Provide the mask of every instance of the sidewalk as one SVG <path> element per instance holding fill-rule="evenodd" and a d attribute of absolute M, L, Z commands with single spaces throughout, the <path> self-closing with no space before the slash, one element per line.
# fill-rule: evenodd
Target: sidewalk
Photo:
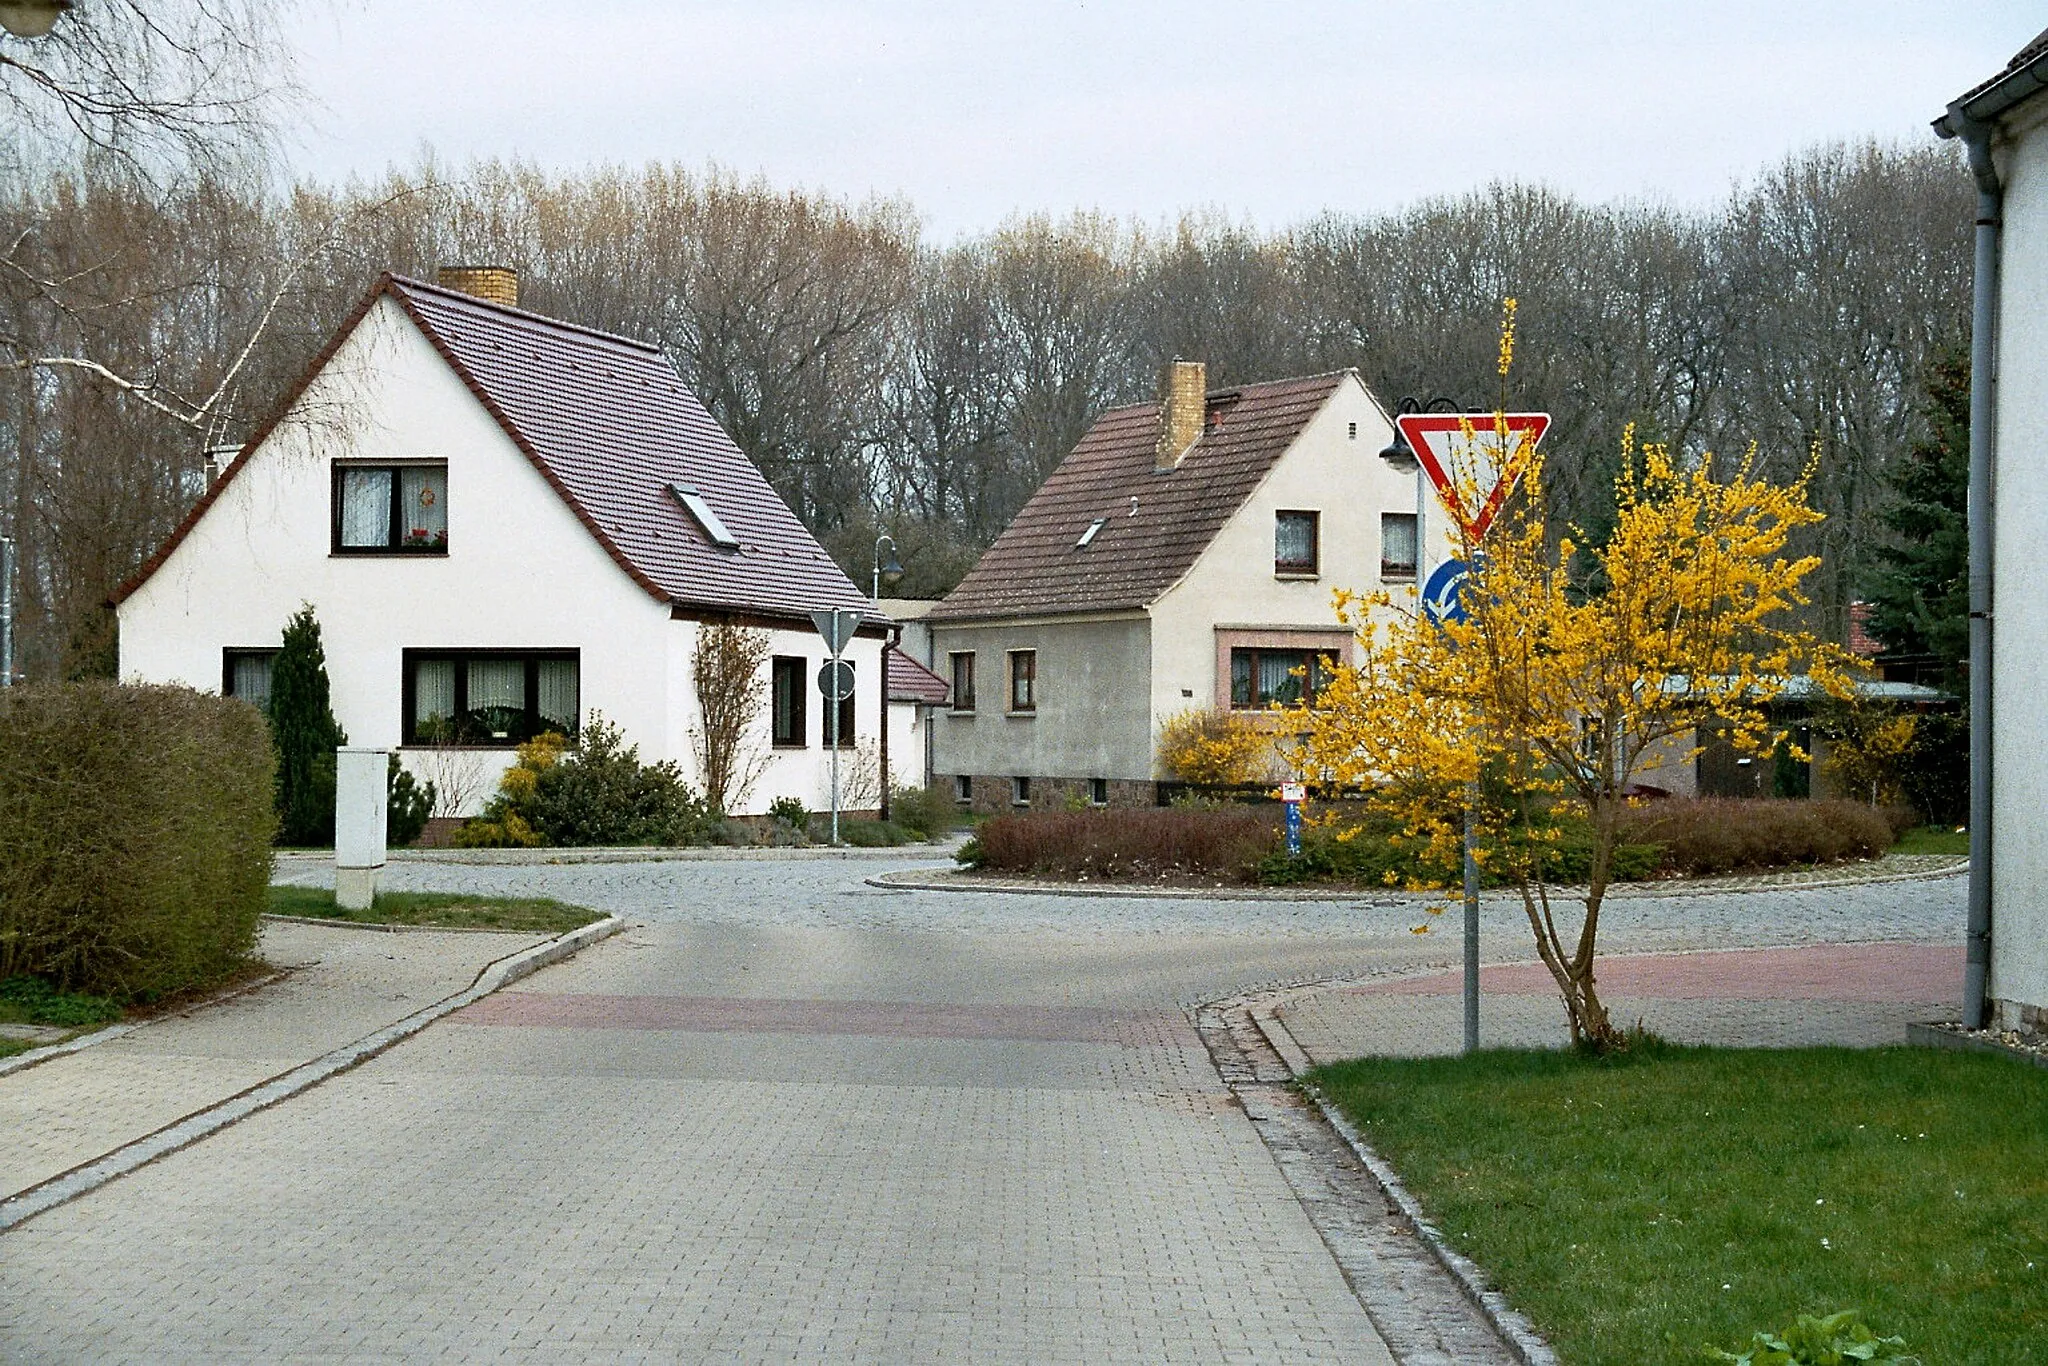
<path fill-rule="evenodd" d="M 0 1201 L 332 1051 L 469 987 L 486 965 L 549 939 L 533 933 L 391 933 L 267 921 L 258 946 L 261 956 L 290 975 L 225 1001 L 162 1018 L 91 1047 L 0 1076 L 0 1181 Z"/>
<path fill-rule="evenodd" d="M 1889 943 L 1834 945 L 1602 957 L 1597 970 L 1604 1000 L 1615 1023 L 1631 1028 L 1636 1022 L 1674 1042 L 1755 1047 L 1834 1045 L 1865 1047 L 1904 1043 L 1906 1024 L 1956 1016 L 1964 967 L 1959 946 Z M 1275 1014 L 1310 1059 L 1319 1064 L 1364 1055 L 1422 1056 L 1455 1054 L 1462 1046 L 1462 974 L 1440 970 L 1362 983 L 1323 985 L 1285 994 Z M 1562 1047 L 1570 1041 L 1557 988 L 1542 964 L 1486 966 L 1481 972 L 1481 1043 L 1488 1047 Z"/>

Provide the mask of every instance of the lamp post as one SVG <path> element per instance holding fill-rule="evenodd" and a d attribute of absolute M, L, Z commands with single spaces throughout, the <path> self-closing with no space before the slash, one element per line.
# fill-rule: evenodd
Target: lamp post
<path fill-rule="evenodd" d="M 1468 785 L 1463 836 L 1463 1051 L 1470 1053 L 1479 1047 L 1479 940 L 1478 879 L 1475 854 L 1475 811 L 1478 793 L 1476 781 Z M 1379 455 L 1391 464 L 1413 462 L 1417 481 L 1416 503 L 1417 589 L 1427 583 L 1434 566 L 1424 564 L 1424 547 L 1429 542 L 1424 533 L 1426 507 L 1429 500 L 1426 477 L 1420 461 L 1396 425 L 1394 439 Z M 1399 414 L 1466 411 L 1463 405 L 1439 395 L 1422 402 L 1405 395 L 1396 407 Z"/>
<path fill-rule="evenodd" d="M 871 598 L 878 601 L 880 597 L 880 590 L 885 580 L 889 586 L 894 587 L 906 573 L 896 558 L 897 547 L 891 536 L 884 534 L 876 539 L 874 550 Z M 890 553 L 887 565 L 882 562 L 882 547 L 885 542 L 889 547 Z"/>
<path fill-rule="evenodd" d="M 45 37 L 51 32 L 59 18 L 72 7 L 72 0 L 0 0 L 0 27 L 17 38 L 34 39 Z"/>

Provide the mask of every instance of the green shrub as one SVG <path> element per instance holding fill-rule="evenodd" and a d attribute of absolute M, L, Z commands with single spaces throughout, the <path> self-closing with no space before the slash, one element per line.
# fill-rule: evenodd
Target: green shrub
<path fill-rule="evenodd" d="M 110 1022 L 120 1017 L 123 1008 L 110 998 L 75 992 L 64 992 L 38 977 L 16 976 L 0 981 L 0 1016 L 35 1025 L 72 1028 Z"/>
<path fill-rule="evenodd" d="M 953 830 L 957 817 L 957 805 L 951 796 L 937 788 L 897 788 L 891 795 L 891 817 L 898 824 L 927 840 L 939 838 Z"/>
<path fill-rule="evenodd" d="M 247 961 L 264 907 L 276 824 L 272 747 L 261 714 L 246 703 L 180 688 L 78 683 L 0 690 L 0 977 L 37 976 L 57 988 L 126 1000 L 147 999 L 216 982 Z"/>
<path fill-rule="evenodd" d="M 288 845 L 332 846 L 334 839 L 336 774 L 335 749 L 348 741 L 332 712 L 320 630 L 310 605 L 305 605 L 285 624 L 281 647 L 273 663 L 268 715 L 276 751 L 276 803 L 279 841 Z"/>
<path fill-rule="evenodd" d="M 402 765 L 396 753 L 389 756 L 387 775 L 387 809 L 386 832 L 387 844 L 399 847 L 409 846 L 419 839 L 431 815 L 437 796 L 435 786 L 431 781 L 421 786 Z"/>
<path fill-rule="evenodd" d="M 501 779 L 499 791 L 479 818 L 459 830 L 454 841 L 462 847 L 637 845 L 701 845 L 713 840 L 724 818 L 688 787 L 675 763 L 641 764 L 636 746 L 627 744 L 620 730 L 595 713 L 573 747 L 559 735 L 545 734 L 519 747 L 519 760 Z"/>
<path fill-rule="evenodd" d="M 806 830 L 811 814 L 801 799 L 793 797 L 778 797 L 771 802 L 768 813 L 770 817 L 785 824 L 798 831 Z"/>
<path fill-rule="evenodd" d="M 912 842 L 915 836 L 892 821 L 864 820 L 842 820 L 840 832 L 842 843 L 859 847 L 896 847 Z"/>
<path fill-rule="evenodd" d="M 1741 1366 L 1851 1366 L 1865 1362 L 1891 1363 L 1895 1366 L 1918 1366 L 1919 1358 L 1906 1354 L 1904 1339 L 1897 1337 L 1879 1338 L 1852 1309 L 1821 1318 L 1803 1314 L 1780 1335 L 1759 1330 L 1748 1347 L 1738 1353 L 1707 1349 L 1712 1359 Z"/>

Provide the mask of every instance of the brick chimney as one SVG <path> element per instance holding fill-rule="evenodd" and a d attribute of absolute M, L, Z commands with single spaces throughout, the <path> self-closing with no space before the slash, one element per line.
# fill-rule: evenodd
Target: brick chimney
<path fill-rule="evenodd" d="M 1162 376 L 1154 467 L 1160 471 L 1175 470 L 1201 433 L 1205 414 L 1206 368 L 1203 362 L 1174 360 Z"/>
<path fill-rule="evenodd" d="M 498 265 L 486 266 L 441 266 L 438 271 L 438 282 L 442 287 L 464 293 L 486 301 L 510 307 L 518 306 L 518 273 L 514 268 Z"/>

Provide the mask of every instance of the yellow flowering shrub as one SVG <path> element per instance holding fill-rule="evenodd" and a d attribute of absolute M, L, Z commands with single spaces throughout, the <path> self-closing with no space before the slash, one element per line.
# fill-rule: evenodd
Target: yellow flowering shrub
<path fill-rule="evenodd" d="M 1162 726 L 1159 744 L 1160 766 L 1176 780 L 1189 783 L 1227 785 L 1260 782 L 1268 775 L 1272 760 L 1271 736 L 1253 718 L 1228 711 L 1194 708 L 1170 716 Z"/>

